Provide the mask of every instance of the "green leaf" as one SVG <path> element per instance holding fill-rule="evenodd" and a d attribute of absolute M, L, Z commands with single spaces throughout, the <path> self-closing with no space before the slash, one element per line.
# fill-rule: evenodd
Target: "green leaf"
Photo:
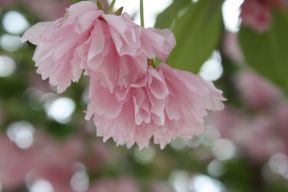
<path fill-rule="evenodd" d="M 222 21 L 221 10 L 222 0 L 200 0 L 196 3 L 191 3 L 184 14 L 180 17 L 176 19 L 175 26 L 173 30 L 175 34 L 177 42 L 176 48 L 173 50 L 168 63 L 177 68 L 188 70 L 197 73 L 200 69 L 203 63 L 210 57 L 212 53 L 217 47 L 219 42 L 220 36 L 222 29 Z"/>
<path fill-rule="evenodd" d="M 172 4 L 170 6 L 157 16 L 155 27 L 160 28 L 170 28 L 173 22 L 177 16 L 179 12 L 192 3 L 191 0 L 174 0 Z"/>
<path fill-rule="evenodd" d="M 248 27 L 243 26 L 240 31 L 240 43 L 247 63 L 256 71 L 260 74 L 269 79 L 276 84 L 283 88 L 284 88 L 284 92 L 288 93 L 288 80 L 287 76 L 288 72 L 288 14 L 284 12 L 279 12 L 274 14 L 273 22 L 268 31 L 263 33 L 259 33 Z"/>

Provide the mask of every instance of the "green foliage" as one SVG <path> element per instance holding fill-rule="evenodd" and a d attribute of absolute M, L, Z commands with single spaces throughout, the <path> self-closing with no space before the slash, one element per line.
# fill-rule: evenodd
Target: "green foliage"
<path fill-rule="evenodd" d="M 248 27 L 242 27 L 240 33 L 240 41 L 244 55 L 248 64 L 255 70 L 259 73 L 273 82 L 284 89 L 284 92 L 288 93 L 288 80 L 287 76 L 288 72 L 288 56 L 287 52 L 288 48 L 288 16 L 287 12 L 278 12 L 274 14 L 273 22 L 269 30 L 263 33 L 259 33 Z"/>
<path fill-rule="evenodd" d="M 183 15 L 177 18 L 176 18 L 174 27 L 173 28 L 173 32 L 175 33 L 177 44 L 171 55 L 169 60 L 169 64 L 177 68 L 188 70 L 194 72 L 198 72 L 203 63 L 207 60 L 212 53 L 217 47 L 220 37 L 222 26 L 222 21 L 221 10 L 222 0 L 201 0 L 196 3 L 190 3 L 184 11 Z M 167 20 L 163 22 L 165 15 L 175 9 L 175 12 L 181 8 L 180 3 L 174 3 L 174 9 L 172 9 L 173 5 L 168 8 L 161 17 L 158 17 L 157 26 L 168 26 L 168 22 L 172 20 L 167 15 Z M 176 13 L 174 13 L 170 16 L 174 17 Z"/>
<path fill-rule="evenodd" d="M 157 18 L 156 22 L 155 27 L 160 28 L 170 28 L 173 22 L 177 16 L 179 12 L 180 11 L 184 9 L 191 4 L 191 0 L 175 0 L 169 7 L 157 16 Z"/>

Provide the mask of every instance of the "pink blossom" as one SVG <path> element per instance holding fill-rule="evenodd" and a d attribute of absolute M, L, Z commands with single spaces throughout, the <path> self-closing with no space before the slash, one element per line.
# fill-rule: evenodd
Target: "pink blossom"
<path fill-rule="evenodd" d="M 24 178 L 29 171 L 33 166 L 35 162 L 34 158 L 29 158 L 30 154 L 31 156 L 31 151 L 27 151 L 25 152 L 19 149 L 15 146 L 13 144 L 8 138 L 2 135 L 0 137 L 0 144 L 1 148 L 0 153 L 0 181 L 2 188 L 7 189 L 15 189 L 19 186 L 23 184 L 24 184 Z"/>
<path fill-rule="evenodd" d="M 66 142 L 62 145 L 56 144 L 55 140 L 50 140 L 49 138 L 42 135 L 37 134 L 37 138 L 33 147 L 27 150 L 22 150 L 18 148 L 6 137 L 1 135 L 0 142 L 1 146 L 0 155 L 0 181 L 4 189 L 13 189 L 18 187 L 24 185 L 25 179 L 28 175 L 34 179 L 32 180 L 41 179 L 45 179 L 51 183 L 53 187 L 56 191 L 71 191 L 70 180 L 73 174 L 73 166 L 81 151 L 83 151 L 82 148 L 76 147 L 73 140 Z M 70 190 L 60 190 L 66 188 L 66 189 L 70 187 Z"/>
<path fill-rule="evenodd" d="M 279 9 L 285 7 L 287 4 L 287 0 L 261 0 L 264 1 L 266 3 L 267 3 L 268 6 L 272 8 L 277 8 Z"/>
<path fill-rule="evenodd" d="M 83 45 L 80 49 L 81 52 L 87 52 L 88 59 L 87 67 L 89 76 L 93 76 L 97 73 L 101 73 L 101 78 L 105 79 L 110 89 L 114 89 L 114 86 L 119 84 L 125 86 L 135 82 L 142 74 L 146 72 L 147 66 L 147 60 L 157 56 L 163 60 L 166 61 L 169 54 L 176 44 L 174 36 L 169 30 L 160 30 L 144 29 L 131 23 L 130 18 L 124 13 L 121 20 L 121 17 L 113 15 L 106 15 L 106 20 L 111 23 L 111 26 L 106 25 L 103 20 L 96 21 L 95 25 L 101 26 L 94 30 L 94 34 L 91 35 L 91 39 Z M 92 46 L 89 50 L 90 43 Z M 122 26 L 118 24 L 122 22 Z M 109 34 L 110 29 L 111 37 Z"/>
<path fill-rule="evenodd" d="M 220 132 L 222 137 L 227 138 L 233 141 L 239 148 L 243 152 L 252 160 L 258 163 L 260 162 L 262 163 L 267 161 L 273 154 L 278 153 L 286 153 L 288 152 L 286 143 L 287 139 L 286 132 L 287 126 L 281 127 L 281 124 L 279 124 L 280 118 L 275 117 L 274 114 L 258 114 L 254 116 L 248 116 L 242 112 L 232 108 L 226 107 L 226 109 L 218 113 L 213 116 L 213 125 L 217 127 Z"/>
<path fill-rule="evenodd" d="M 174 70 L 165 64 L 161 64 L 158 68 L 148 67 L 146 74 L 139 76 L 136 82 L 127 86 L 120 84 L 113 90 L 109 89 L 109 84 L 102 78 L 100 74 L 91 75 L 89 95 L 90 100 L 88 107 L 86 119 L 93 118 L 97 129 L 97 135 L 103 137 L 105 141 L 112 137 L 118 145 L 126 144 L 129 148 L 136 143 L 140 148 L 147 147 L 151 138 L 154 137 L 154 144 L 160 144 L 162 148 L 174 138 L 179 137 L 190 139 L 194 135 L 202 130 L 204 125 L 204 118 L 207 114 L 207 110 L 219 110 L 223 108 L 223 98 L 220 91 L 215 88 L 212 83 L 205 81 L 197 76 L 187 72 L 178 70 Z"/>
<path fill-rule="evenodd" d="M 239 92 L 245 102 L 247 102 L 252 108 L 257 109 L 265 109 L 270 106 L 275 104 L 281 97 L 281 93 L 279 89 L 270 82 L 264 79 L 260 76 L 256 74 L 251 71 L 244 71 L 238 75 L 236 81 L 237 79 L 237 86 L 239 90 Z"/>
<path fill-rule="evenodd" d="M 245 0 L 242 6 L 241 17 L 242 17 L 242 21 L 244 25 L 249 26 L 256 30 L 260 32 L 263 32 L 267 30 L 271 22 L 272 18 L 272 16 L 269 7 L 262 2 L 258 0 Z"/>
<path fill-rule="evenodd" d="M 69 6 L 71 1 L 67 0 L 48 0 L 50 1 L 44 0 L 20 0 L 23 4 L 29 8 L 29 11 L 43 19 L 55 19 L 59 17 L 63 16 L 63 12 L 65 11 L 65 8 Z"/>
<path fill-rule="evenodd" d="M 112 137 L 119 145 L 126 144 L 129 148 L 136 142 L 141 148 L 148 146 L 150 138 L 154 136 L 154 143 L 160 144 L 162 148 L 173 139 L 177 137 L 191 138 L 194 134 L 199 132 L 203 126 L 204 122 L 203 118 L 207 115 L 207 110 L 219 110 L 223 108 L 221 92 L 216 89 L 213 85 L 188 72 L 173 70 L 163 63 L 157 70 L 148 66 L 149 60 L 156 57 L 165 62 L 176 43 L 174 35 L 169 30 L 145 29 L 133 23 L 130 17 L 125 13 L 121 15 L 107 14 L 100 10 L 92 2 L 84 1 L 73 5 L 68 9 L 64 17 L 54 22 L 38 23 L 24 34 L 23 41 L 27 40 L 38 46 L 33 58 L 38 68 L 37 72 L 41 74 L 43 79 L 49 78 L 51 84 L 57 86 L 59 92 L 63 91 L 74 81 L 78 81 L 83 71 L 90 76 L 90 102 L 88 108 L 87 119 L 94 117 L 94 121 L 97 127 L 97 134 L 106 140 Z"/>
<path fill-rule="evenodd" d="M 93 147 L 84 143 L 84 138 L 77 137 L 71 138 L 65 141 L 61 142 L 55 140 L 42 133 L 36 132 L 35 139 L 33 146 L 26 150 L 20 149 L 10 141 L 8 137 L 0 134 L 0 182 L 4 190 L 10 190 L 22 186 L 27 182 L 31 184 L 39 179 L 43 179 L 50 183 L 53 187 L 54 191 L 68 192 L 73 191 L 71 185 L 71 180 L 76 170 L 75 163 L 79 162 L 83 163 L 90 162 L 89 167 L 93 160 L 93 168 L 97 169 L 108 159 L 107 148 L 102 145 L 97 145 L 97 143 L 93 143 Z M 106 157 L 101 155 L 106 154 Z"/>
<path fill-rule="evenodd" d="M 238 33 L 226 32 L 224 36 L 223 47 L 223 53 L 230 59 L 237 64 L 243 64 L 244 62 L 244 57 L 240 46 L 239 43 Z"/>
<path fill-rule="evenodd" d="M 59 92 L 64 91 L 71 83 L 71 81 L 78 81 L 81 75 L 82 71 L 79 60 L 76 59 L 78 55 L 76 49 L 88 39 L 93 25 L 93 19 L 95 19 L 95 14 L 101 15 L 99 10 L 95 7 L 93 3 L 85 2 L 84 3 L 72 5 L 67 11 L 66 15 L 64 17 L 53 22 L 44 22 L 38 23 L 29 29 L 24 35 L 22 39 L 24 41 L 28 40 L 37 46 L 33 59 L 36 63 L 38 73 L 41 74 L 43 79 L 49 78 L 52 85 L 57 86 Z M 94 11 L 92 16 L 90 11 Z M 86 19 L 89 15 L 90 19 Z M 83 22 L 84 19 L 87 22 Z"/>
<path fill-rule="evenodd" d="M 157 183 L 153 184 L 150 188 L 152 188 L 148 191 L 151 192 L 175 192 L 175 190 L 173 190 L 173 189 L 168 183 L 166 184 L 167 183 L 155 184 Z"/>
<path fill-rule="evenodd" d="M 286 6 L 287 2 L 286 4 L 284 0 L 245 0 L 241 8 L 241 15 L 242 21 L 244 25 L 252 27 L 254 29 L 259 32 L 263 32 L 267 30 L 269 27 L 272 20 L 272 11 L 275 9 L 280 9 Z"/>
<path fill-rule="evenodd" d="M 0 7 L 3 8 L 9 8 L 15 4 L 15 0 L 1 0 L 0 3 Z"/>
<path fill-rule="evenodd" d="M 250 121 L 246 121 L 246 126 L 245 123 L 242 127 L 238 127 L 238 133 L 235 133 L 234 137 L 235 136 L 242 133 L 242 139 L 238 136 L 238 143 L 244 150 L 253 161 L 263 162 L 269 159 L 273 154 L 277 153 L 281 153 L 285 152 L 285 146 L 281 138 L 277 135 L 277 131 L 274 131 L 275 127 L 275 123 L 273 119 L 264 115 L 262 117 L 261 115 L 256 117 Z"/>
<path fill-rule="evenodd" d="M 120 178 L 122 179 L 114 180 L 105 180 L 96 182 L 88 191 L 89 192 L 112 192 L 110 191 L 117 192 L 139 192 L 139 190 L 136 185 L 131 179 L 125 178 Z"/>
<path fill-rule="evenodd" d="M 93 3 L 88 1 L 84 1 L 73 5 L 67 10 L 65 16 L 53 22 L 44 22 L 36 24 L 25 33 L 22 39 L 24 41 L 29 41 L 37 46 L 33 59 L 36 63 L 38 73 L 41 74 L 43 79 L 49 78 L 52 85 L 57 86 L 59 92 L 63 91 L 73 82 L 78 81 L 83 71 L 90 70 L 100 72 L 110 83 L 112 89 L 115 83 L 120 83 L 127 84 L 134 81 L 138 74 L 145 72 L 146 65 L 143 65 L 148 59 L 156 56 L 164 60 L 166 60 L 171 50 L 175 45 L 175 38 L 169 30 L 160 30 L 144 29 L 134 23 L 129 16 L 125 13 L 120 16 L 112 14 L 106 14 Z M 134 73 L 134 77 L 130 76 Z M 129 80 L 127 77 L 129 73 Z"/>
<path fill-rule="evenodd" d="M 29 11 L 30 12 L 41 18 L 50 19 L 54 19 L 59 17 L 63 15 L 63 11 L 65 11 L 65 8 L 70 5 L 70 1 L 68 0 L 48 0 L 50 1 L 44 0 L 1 0 L 0 3 L 0 9 L 7 9 L 16 8 L 19 6 L 25 6 Z"/>

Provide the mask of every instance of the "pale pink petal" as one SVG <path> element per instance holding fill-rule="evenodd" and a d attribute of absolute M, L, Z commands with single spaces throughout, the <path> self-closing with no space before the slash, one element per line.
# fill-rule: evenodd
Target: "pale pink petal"
<path fill-rule="evenodd" d="M 204 128 L 204 117 L 208 115 L 208 110 L 214 111 L 223 109 L 222 101 L 226 100 L 222 96 L 221 91 L 217 90 L 212 83 L 206 81 L 197 76 L 190 73 L 173 69 L 166 64 L 162 64 L 157 68 L 147 67 L 146 78 L 141 78 L 133 84 L 125 86 L 120 84 L 111 92 L 108 84 L 102 81 L 90 81 L 90 89 L 94 91 L 90 95 L 90 101 L 88 105 L 89 118 L 93 117 L 97 131 L 97 135 L 103 137 L 105 141 L 111 138 L 119 145 L 126 145 L 129 147 L 136 143 L 140 149 L 148 146 L 152 137 L 154 137 L 154 143 L 159 144 L 162 149 L 174 139 L 178 137 L 186 139 L 191 139 L 195 134 L 199 134 Z M 98 91 L 94 88 L 101 85 L 101 90 Z"/>
<path fill-rule="evenodd" d="M 40 44 L 42 41 L 42 37 L 41 37 L 44 32 L 51 26 L 52 22 L 41 22 L 36 24 L 26 31 L 22 38 L 21 39 L 22 42 L 24 42 L 28 41 L 34 44 Z"/>
<path fill-rule="evenodd" d="M 148 28 L 150 29 L 146 29 L 142 30 L 141 41 L 142 46 L 145 53 L 149 58 L 157 57 L 161 59 L 162 61 L 166 61 L 170 53 L 175 46 L 176 45 L 176 41 L 174 36 L 172 32 L 171 31 L 167 29 L 163 29 L 163 30 Z"/>

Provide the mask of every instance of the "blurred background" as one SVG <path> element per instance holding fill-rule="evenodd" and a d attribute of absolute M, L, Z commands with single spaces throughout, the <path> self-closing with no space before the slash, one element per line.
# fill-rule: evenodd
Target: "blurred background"
<path fill-rule="evenodd" d="M 153 145 L 141 151 L 136 147 L 129 149 L 125 147 L 117 147 L 111 140 L 104 144 L 101 138 L 96 137 L 94 125 L 84 120 L 87 98 L 87 79 L 82 78 L 80 83 L 72 86 L 64 94 L 58 95 L 54 89 L 36 73 L 32 57 L 35 47 L 30 44 L 21 44 L 20 38 L 24 31 L 32 25 L 39 21 L 53 20 L 63 16 L 67 7 L 78 0 L 0 0 L 0 185 L 0 192 L 150 192 L 288 192 L 288 107 L 287 97 L 288 87 L 288 25 L 287 2 L 280 0 L 159 0 L 144 0 L 146 27 L 171 28 L 177 37 L 177 45 L 169 60 L 169 64 L 176 68 L 185 69 L 199 74 L 205 79 L 213 82 L 221 89 L 228 100 L 224 111 L 208 115 L 205 132 L 189 141 L 175 140 L 163 150 Z M 139 2 L 135 0 L 117 0 L 116 9 L 122 6 L 139 23 Z M 104 5 L 110 3 L 103 0 Z"/>

